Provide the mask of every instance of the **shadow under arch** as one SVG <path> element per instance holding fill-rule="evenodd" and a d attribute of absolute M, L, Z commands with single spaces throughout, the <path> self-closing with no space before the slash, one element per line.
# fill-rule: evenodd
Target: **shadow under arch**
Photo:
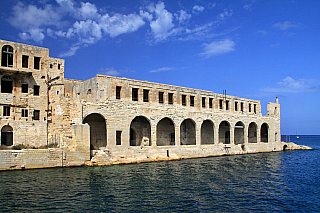
<path fill-rule="evenodd" d="M 97 150 L 101 147 L 106 147 L 107 145 L 106 123 L 105 119 L 101 114 L 97 113 L 93 113 L 88 115 L 83 119 L 83 124 L 87 124 L 86 123 L 90 126 L 90 149 L 93 150 Z"/>
<path fill-rule="evenodd" d="M 261 126 L 260 134 L 261 138 L 261 142 L 263 142 L 268 143 L 269 139 L 268 135 L 269 127 L 267 123 L 263 123 Z"/>
<path fill-rule="evenodd" d="M 195 122 L 191 119 L 186 119 L 181 123 L 180 130 L 180 141 L 181 145 L 196 145 L 196 135 Z"/>
<path fill-rule="evenodd" d="M 214 144 L 214 126 L 212 121 L 210 120 L 204 120 L 201 126 L 201 144 Z"/>
<path fill-rule="evenodd" d="M 240 144 L 244 144 L 244 129 L 245 127 L 243 123 L 244 122 L 238 121 L 235 126 L 234 133 L 234 141 L 235 145 Z"/>
<path fill-rule="evenodd" d="M 13 145 L 13 128 L 11 126 L 7 125 L 6 125 L 2 127 L 1 132 L 1 145 L 9 146 Z"/>
<path fill-rule="evenodd" d="M 248 130 L 248 143 L 257 143 L 257 124 L 255 122 L 251 122 L 249 125 Z"/>
<path fill-rule="evenodd" d="M 166 117 L 165 117 L 158 122 L 156 130 L 157 134 L 157 146 L 166 146 L 175 145 L 175 126 L 173 122 L 170 118 Z"/>
<path fill-rule="evenodd" d="M 137 116 L 131 121 L 130 128 L 130 146 L 151 146 L 151 126 L 149 121 L 146 117 L 142 116 Z"/>
<path fill-rule="evenodd" d="M 228 144 L 230 144 L 230 125 L 228 121 L 222 121 L 219 126 L 219 143 Z"/>

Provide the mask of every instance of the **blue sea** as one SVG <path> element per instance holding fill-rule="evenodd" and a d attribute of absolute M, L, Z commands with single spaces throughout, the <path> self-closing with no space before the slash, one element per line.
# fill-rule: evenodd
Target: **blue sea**
<path fill-rule="evenodd" d="M 302 136 L 298 139 L 291 135 L 291 141 L 301 145 L 311 146 L 315 150 L 308 150 L 277 152 L 192 159 L 177 161 L 148 163 L 102 167 L 85 167 L 46 169 L 0 172 L 0 212 L 7 212 L 320 212 L 320 136 Z M 285 141 L 289 137 L 283 136 L 281 140 Z"/>

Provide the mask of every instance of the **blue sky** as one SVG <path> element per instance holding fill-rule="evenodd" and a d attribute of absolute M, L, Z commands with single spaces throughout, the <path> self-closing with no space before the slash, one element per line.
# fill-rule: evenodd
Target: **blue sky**
<path fill-rule="evenodd" d="M 65 78 L 85 80 L 99 74 L 111 75 L 212 91 L 218 93 L 228 90 L 226 94 L 260 100 L 262 105 L 262 111 L 265 115 L 267 102 L 274 102 L 277 95 L 281 106 L 281 134 L 320 134 L 320 38 L 320 0 L 229 0 L 207 1 L 203 0 L 185 1 L 150 1 L 146 0 L 138 1 L 121 0 L 113 1 L 91 0 L 86 1 L 70 0 L 41 0 L 37 1 L 23 0 L 1 0 L 0 23 L 0 39 L 50 48 L 50 56 L 66 59 Z"/>

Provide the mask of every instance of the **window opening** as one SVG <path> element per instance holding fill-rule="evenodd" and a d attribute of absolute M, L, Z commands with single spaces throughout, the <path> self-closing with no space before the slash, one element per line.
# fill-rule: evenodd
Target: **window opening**
<path fill-rule="evenodd" d="M 238 111 L 238 102 L 236 100 L 235 105 L 235 111 Z"/>
<path fill-rule="evenodd" d="M 3 76 L 1 79 L 1 93 L 12 93 L 13 87 L 13 81 L 10 76 Z"/>
<path fill-rule="evenodd" d="M 205 108 L 206 106 L 206 98 L 204 97 L 202 97 L 202 107 Z"/>
<path fill-rule="evenodd" d="M 182 95 L 182 105 L 185 106 L 186 106 L 186 95 Z"/>
<path fill-rule="evenodd" d="M 10 106 L 3 106 L 3 116 L 10 116 Z"/>
<path fill-rule="evenodd" d="M 251 112 L 251 103 L 249 103 L 249 112 Z"/>
<path fill-rule="evenodd" d="M 40 120 L 40 110 L 34 110 L 33 119 L 36 120 Z"/>
<path fill-rule="evenodd" d="M 21 92 L 24 93 L 28 93 L 28 84 L 22 84 L 21 87 Z"/>
<path fill-rule="evenodd" d="M 221 99 L 219 99 L 219 108 L 222 109 L 223 109 L 223 100 Z"/>
<path fill-rule="evenodd" d="M 209 98 L 209 108 L 213 108 L 213 98 Z"/>
<path fill-rule="evenodd" d="M 21 112 L 21 117 L 28 117 L 28 109 L 22 109 Z"/>
<path fill-rule="evenodd" d="M 91 94 L 92 92 L 91 88 L 90 90 L 89 88 L 87 91 L 87 94 Z"/>
<path fill-rule="evenodd" d="M 256 114 L 257 113 L 256 108 L 256 104 L 254 104 L 254 113 Z"/>
<path fill-rule="evenodd" d="M 190 106 L 192 106 L 193 108 L 194 104 L 194 96 L 190 96 Z"/>
<path fill-rule="evenodd" d="M 34 69 L 40 69 L 40 59 L 42 58 L 38 57 L 34 57 Z"/>
<path fill-rule="evenodd" d="M 51 65 L 50 63 L 50 69 L 54 68 L 53 67 L 52 63 Z"/>
<path fill-rule="evenodd" d="M 121 145 L 121 139 L 122 131 L 116 131 L 116 145 Z"/>
<path fill-rule="evenodd" d="M 244 105 L 242 101 L 240 107 L 241 108 L 241 112 L 243 112 Z"/>
<path fill-rule="evenodd" d="M 1 66 L 9 67 L 13 67 L 13 48 L 11 46 L 7 45 L 5 45 L 4 47 L 3 45 L 2 51 Z"/>
<path fill-rule="evenodd" d="M 173 104 L 173 93 L 168 93 L 168 102 L 169 104 Z"/>
<path fill-rule="evenodd" d="M 61 64 L 58 64 L 58 68 L 60 71 L 61 65 Z"/>
<path fill-rule="evenodd" d="M 229 100 L 226 100 L 226 110 L 229 110 Z"/>
<path fill-rule="evenodd" d="M 22 67 L 24 68 L 28 68 L 28 64 L 29 56 L 23 55 L 22 56 Z"/>
<path fill-rule="evenodd" d="M 116 99 L 121 99 L 121 86 L 116 86 Z"/>
<path fill-rule="evenodd" d="M 138 88 L 132 88 L 132 100 L 134 101 L 138 101 Z"/>
<path fill-rule="evenodd" d="M 145 102 L 149 102 L 149 90 L 143 89 L 143 101 Z"/>
<path fill-rule="evenodd" d="M 159 92 L 159 103 L 164 103 L 164 92 Z"/>
<path fill-rule="evenodd" d="M 40 91 L 39 93 L 40 89 L 40 86 L 36 85 L 33 86 L 34 92 L 34 96 L 39 96 L 39 95 Z"/>

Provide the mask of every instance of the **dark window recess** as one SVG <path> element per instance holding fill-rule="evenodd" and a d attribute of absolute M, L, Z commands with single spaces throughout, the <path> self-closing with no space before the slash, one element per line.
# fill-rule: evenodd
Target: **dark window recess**
<path fill-rule="evenodd" d="M 226 100 L 226 110 L 229 110 L 229 100 Z"/>
<path fill-rule="evenodd" d="M 173 93 L 168 93 L 168 102 L 169 104 L 173 104 Z"/>
<path fill-rule="evenodd" d="M 3 76 L 1 79 L 1 93 L 12 93 L 13 87 L 13 81 L 10 76 Z"/>
<path fill-rule="evenodd" d="M 202 107 L 205 108 L 206 106 L 206 98 L 204 97 L 202 97 Z"/>
<path fill-rule="evenodd" d="M 193 108 L 194 104 L 194 96 L 190 96 L 190 106 L 192 106 Z"/>
<path fill-rule="evenodd" d="M 116 131 L 116 145 L 121 145 L 121 139 L 122 131 Z"/>
<path fill-rule="evenodd" d="M 256 108 L 256 104 L 254 104 L 254 113 L 256 114 L 257 113 Z"/>
<path fill-rule="evenodd" d="M 134 101 L 138 101 L 138 88 L 132 88 L 132 100 Z"/>
<path fill-rule="evenodd" d="M 221 98 L 219 101 L 219 109 L 223 109 L 223 100 Z"/>
<path fill-rule="evenodd" d="M 24 93 L 28 93 L 28 84 L 22 84 L 21 87 L 21 92 Z"/>
<path fill-rule="evenodd" d="M 241 113 L 242 111 L 243 113 L 244 105 L 241 101 L 241 107 L 240 105 L 241 109 Z"/>
<path fill-rule="evenodd" d="M 22 67 L 24 68 L 28 68 L 29 64 L 28 62 L 29 60 L 29 56 L 23 55 L 22 56 Z"/>
<path fill-rule="evenodd" d="M 186 95 L 182 95 L 182 105 L 185 106 L 186 106 Z"/>
<path fill-rule="evenodd" d="M 175 141 L 175 133 L 171 133 L 170 136 L 170 145 L 174 145 Z"/>
<path fill-rule="evenodd" d="M 10 106 L 3 106 L 3 116 L 10 116 Z"/>
<path fill-rule="evenodd" d="M 28 109 L 22 109 L 21 112 L 21 117 L 28 117 Z"/>
<path fill-rule="evenodd" d="M 87 94 L 91 94 L 92 92 L 91 88 L 90 90 L 89 88 L 87 91 Z"/>
<path fill-rule="evenodd" d="M 40 59 L 42 58 L 38 57 L 34 57 L 34 69 L 40 69 Z"/>
<path fill-rule="evenodd" d="M 61 65 L 61 64 L 58 64 L 58 68 L 60 71 Z"/>
<path fill-rule="evenodd" d="M 213 108 L 213 98 L 209 98 L 209 108 Z"/>
<path fill-rule="evenodd" d="M 159 92 L 159 103 L 164 103 L 164 92 Z"/>
<path fill-rule="evenodd" d="M 52 63 L 51 65 L 50 63 L 50 69 L 54 68 L 53 67 Z"/>
<path fill-rule="evenodd" d="M 34 94 L 33 92 L 34 96 L 39 96 L 40 92 L 40 86 L 36 85 L 33 86 Z"/>
<path fill-rule="evenodd" d="M 116 99 L 121 99 L 121 86 L 116 86 Z"/>
<path fill-rule="evenodd" d="M 251 112 L 251 103 L 249 103 L 249 112 Z"/>
<path fill-rule="evenodd" d="M 39 120 L 40 118 L 40 110 L 34 110 L 33 119 L 34 120 Z"/>
<path fill-rule="evenodd" d="M 5 45 L 5 47 L 4 45 L 2 49 L 1 66 L 9 67 L 13 67 L 13 60 L 14 56 L 13 49 L 11 46 L 7 45 Z"/>
<path fill-rule="evenodd" d="M 149 90 L 144 89 L 143 92 L 143 101 L 145 102 L 149 102 Z"/>
<path fill-rule="evenodd" d="M 238 102 L 235 102 L 235 111 L 238 111 Z"/>

